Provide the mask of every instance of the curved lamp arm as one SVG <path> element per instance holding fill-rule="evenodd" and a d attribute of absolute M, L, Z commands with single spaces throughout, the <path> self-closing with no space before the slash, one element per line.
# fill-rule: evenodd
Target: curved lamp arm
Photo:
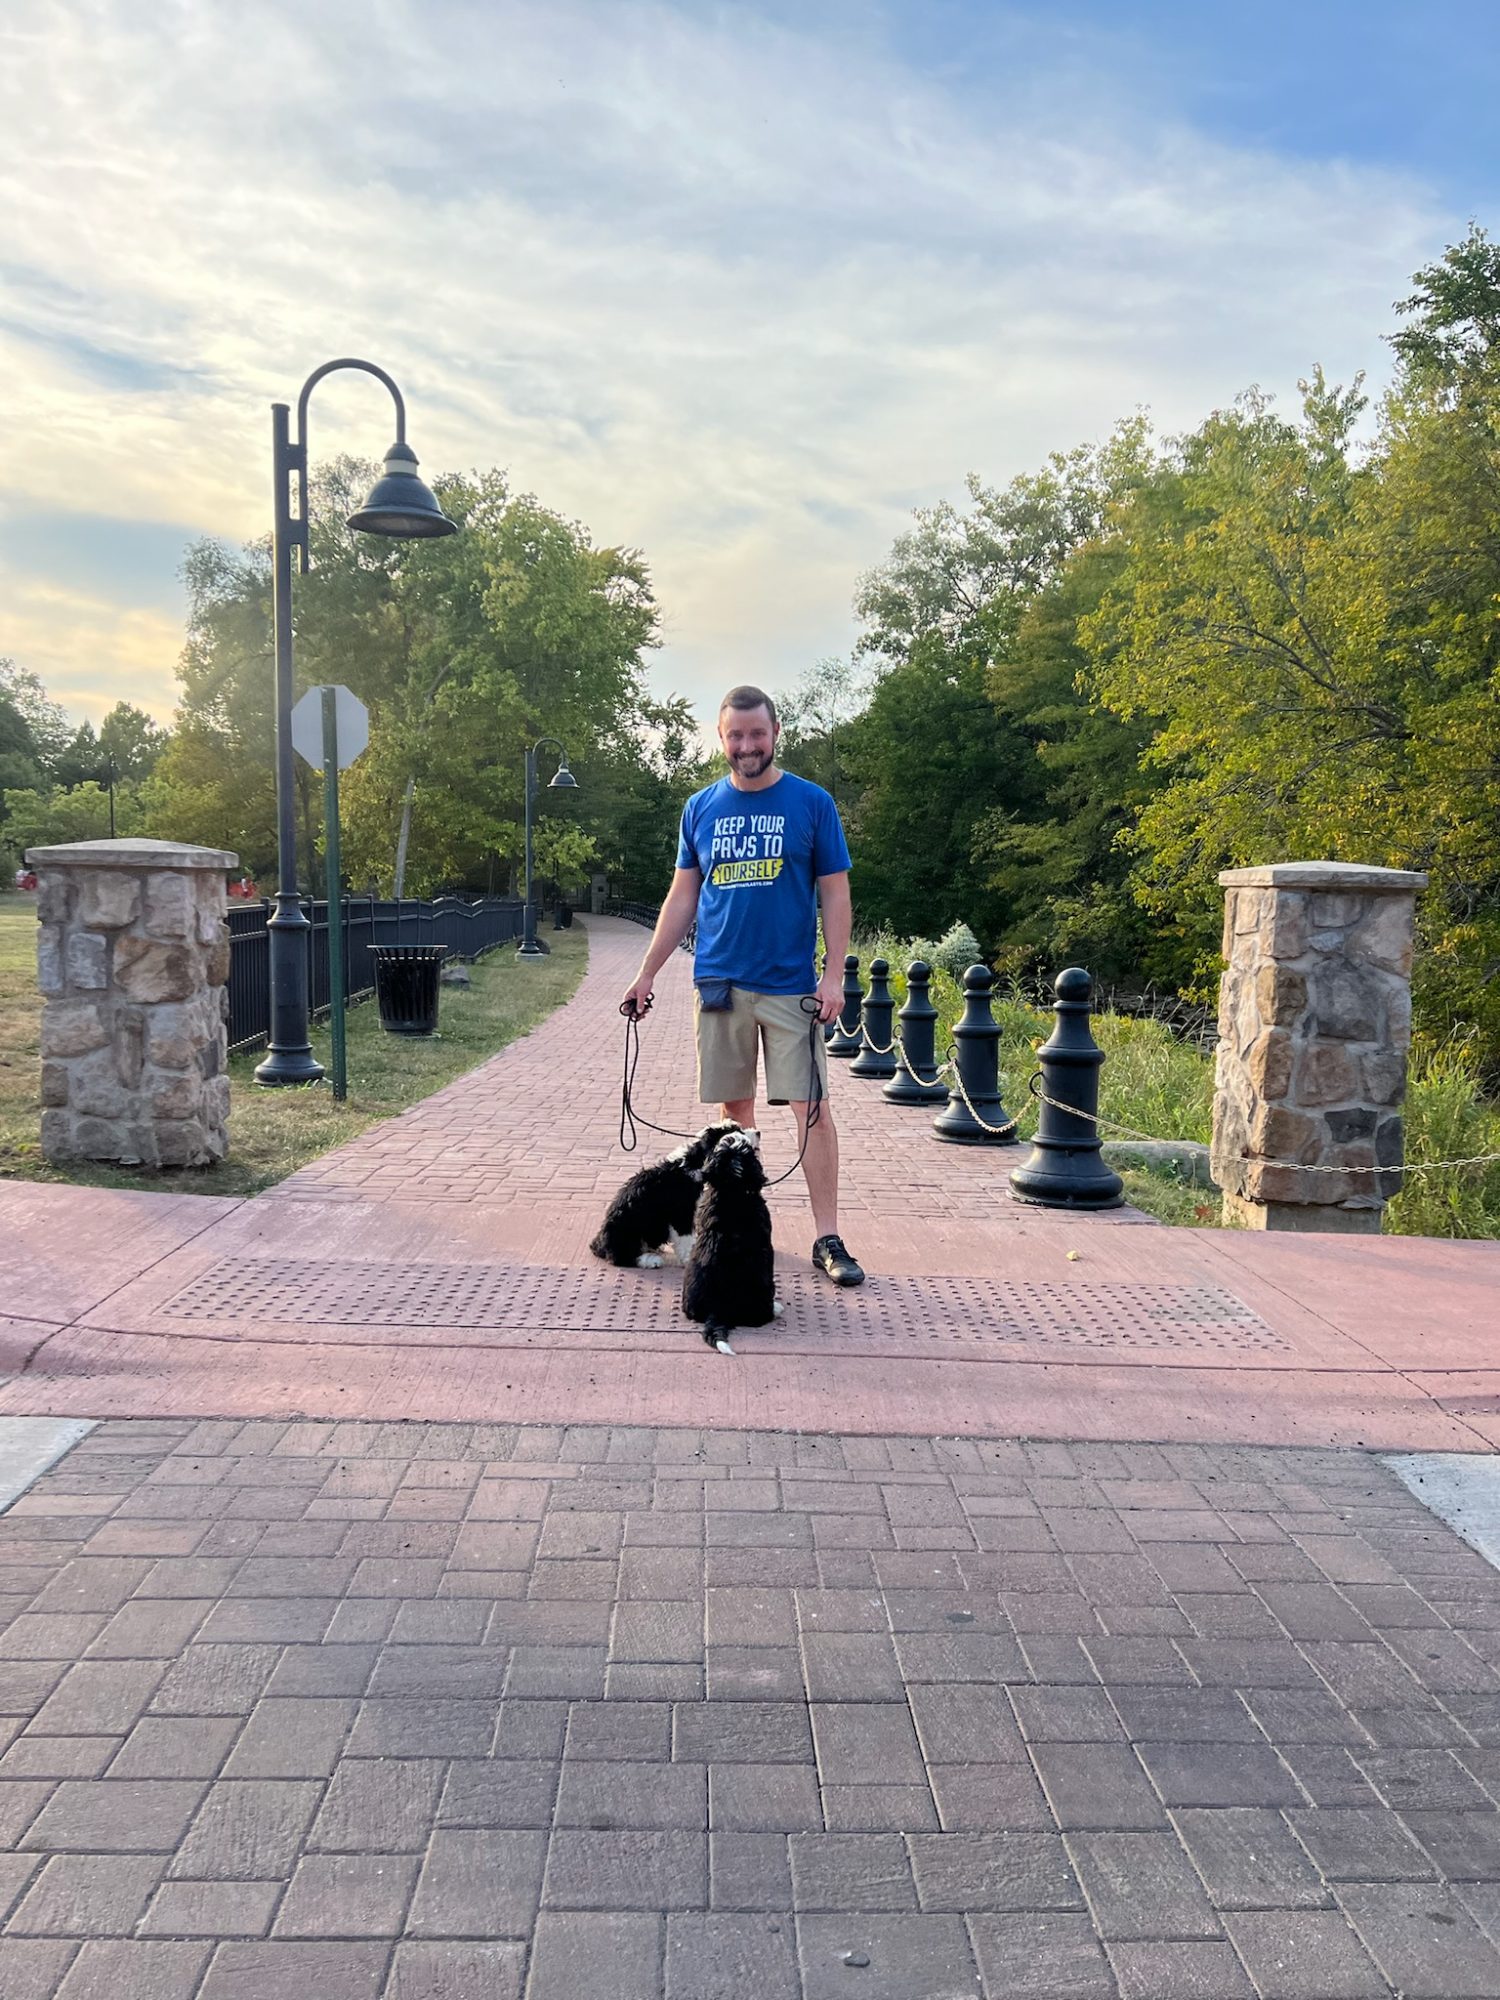
<path fill-rule="evenodd" d="M 534 759 L 537 752 L 546 744 L 550 744 L 557 748 L 561 758 L 565 761 L 568 755 L 566 747 L 558 738 L 548 735 L 543 735 L 533 743 L 531 753 Z"/>
<path fill-rule="evenodd" d="M 305 575 L 310 565 L 308 534 L 308 455 L 307 411 L 311 391 L 325 376 L 342 369 L 360 370 L 374 376 L 386 386 L 394 402 L 396 415 L 396 442 L 404 445 L 406 417 L 404 401 L 395 380 L 379 366 L 359 358 L 345 357 L 327 362 L 312 372 L 302 387 L 297 403 L 297 428 L 294 457 L 298 483 L 298 517 L 294 525 L 299 551 L 299 569 Z"/>

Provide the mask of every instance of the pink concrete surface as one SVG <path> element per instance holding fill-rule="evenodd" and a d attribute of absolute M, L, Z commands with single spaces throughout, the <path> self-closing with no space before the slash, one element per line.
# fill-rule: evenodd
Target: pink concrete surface
<path fill-rule="evenodd" d="M 738 1334 L 733 1360 L 708 1352 L 676 1311 L 674 1273 L 605 1273 L 585 1249 L 604 1203 L 632 1164 L 617 1144 L 621 1027 L 614 1009 L 645 941 L 636 927 L 591 919 L 589 970 L 575 1000 L 498 1057 L 250 1203 L 61 1188 L 0 1186 L 0 1379 L 0 1413 L 438 1418 L 779 1427 L 815 1430 L 1474 1449 L 1500 1444 L 1500 1245 L 1165 1229 L 1127 1209 L 1105 1216 L 1064 1216 L 1015 1203 L 1005 1180 L 1024 1149 L 945 1147 L 929 1137 L 929 1114 L 901 1111 L 835 1063 L 830 1096 L 844 1146 L 844 1232 L 872 1274 L 863 1290 L 840 1295 L 806 1268 L 810 1227 L 799 1176 L 772 1196 L 787 1315 L 776 1327 Z M 702 1120 L 692 1087 L 690 966 L 681 955 L 664 971 L 643 1041 L 637 1108 L 660 1124 L 691 1130 Z M 790 1116 L 767 1113 L 765 1149 L 773 1173 L 791 1162 Z M 392 1297 L 459 1300 L 476 1277 L 491 1305 L 389 1306 Z M 290 1281 L 300 1309 L 269 1317 L 267 1286 Z M 641 1159 L 673 1142 L 644 1133 Z"/>

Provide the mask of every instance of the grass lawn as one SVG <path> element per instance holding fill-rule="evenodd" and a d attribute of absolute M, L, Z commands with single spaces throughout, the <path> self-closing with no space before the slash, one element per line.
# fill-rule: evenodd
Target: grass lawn
<path fill-rule="evenodd" d="M 260 1050 L 231 1058 L 230 1157 L 212 1168 L 147 1171 L 78 1163 L 64 1169 L 47 1165 L 39 1148 L 39 1001 L 35 980 L 35 898 L 0 895 L 0 1177 L 224 1196 L 248 1196 L 283 1179 L 324 1152 L 421 1099 L 528 1031 L 574 992 L 587 962 L 587 937 L 580 928 L 548 935 L 553 955 L 538 964 L 518 964 L 507 945 L 472 967 L 473 986 L 442 989 L 440 1037 L 430 1042 L 384 1034 L 373 1001 L 352 1009 L 348 1017 L 349 1099 L 337 1106 L 326 1083 L 299 1089 L 265 1089 L 251 1080 Z M 312 1029 L 313 1053 L 326 1064 L 330 1058 L 327 1026 Z"/>

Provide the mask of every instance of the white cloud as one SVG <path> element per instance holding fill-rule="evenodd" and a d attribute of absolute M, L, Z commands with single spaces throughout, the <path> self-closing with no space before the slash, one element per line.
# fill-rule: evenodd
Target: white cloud
<path fill-rule="evenodd" d="M 1284 391 L 1317 359 L 1337 377 L 1384 366 L 1378 335 L 1407 276 L 1453 229 L 1418 186 L 1389 174 L 1232 151 L 1186 129 L 1133 124 L 1130 80 L 1070 79 L 1055 98 L 1035 71 L 998 84 L 983 113 L 899 65 L 865 30 L 776 26 L 739 7 L 697 17 L 641 0 L 456 5 L 450 0 L 327 0 L 319 7 L 180 0 L 145 14 L 121 0 L 13 0 L 0 41 L 0 119 L 13 189 L 0 225 L 0 365 L 12 390 L 3 501 L 189 522 L 235 538 L 264 532 L 269 511 L 268 405 L 328 355 L 366 353 L 402 381 L 414 444 L 429 470 L 496 463 L 605 540 L 641 546 L 654 565 L 668 640 L 652 676 L 711 705 L 726 678 L 790 681 L 805 663 L 847 644 L 853 578 L 885 552 L 910 506 L 958 490 L 969 467 L 1001 480 L 1147 402 L 1165 429 L 1192 423 L 1253 379 Z M 0 643 L 54 676 L 64 698 L 159 700 L 180 640 L 169 628 L 107 643 L 95 614 L 35 600 Z M 381 452 L 391 430 L 379 387 L 351 375 L 320 386 L 312 410 L 313 453 Z"/>

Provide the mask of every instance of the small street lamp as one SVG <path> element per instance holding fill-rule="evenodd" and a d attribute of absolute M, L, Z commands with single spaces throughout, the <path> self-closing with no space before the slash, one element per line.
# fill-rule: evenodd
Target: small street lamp
<path fill-rule="evenodd" d="M 343 357 L 320 366 L 305 381 L 298 400 L 296 440 L 290 438 L 288 404 L 273 403 L 273 608 L 275 643 L 277 845 L 278 875 L 275 909 L 269 920 L 270 1037 L 267 1055 L 255 1070 L 256 1081 L 269 1085 L 314 1083 L 325 1073 L 312 1055 L 309 1034 L 309 968 L 311 928 L 297 885 L 294 770 L 291 731 L 293 659 L 291 548 L 299 548 L 301 572 L 309 569 L 307 409 L 311 390 L 326 375 L 344 368 L 366 371 L 387 386 L 396 407 L 396 440 L 386 454 L 383 469 L 362 508 L 348 518 L 350 529 L 401 539 L 437 538 L 456 532 L 458 524 L 446 517 L 430 489 L 417 474 L 417 458 L 405 441 L 405 405 L 396 383 L 384 370 L 364 360 Z M 292 510 L 291 478 L 296 473 L 298 509 Z"/>
<path fill-rule="evenodd" d="M 533 809 L 536 784 L 536 754 L 544 745 L 551 744 L 559 752 L 559 768 L 549 783 L 548 789 L 578 789 L 577 781 L 568 767 L 568 754 L 558 739 L 543 736 L 527 749 L 525 761 L 525 863 L 523 940 L 516 954 L 518 959 L 537 959 L 546 955 L 536 938 L 536 911 L 533 899 Z"/>

